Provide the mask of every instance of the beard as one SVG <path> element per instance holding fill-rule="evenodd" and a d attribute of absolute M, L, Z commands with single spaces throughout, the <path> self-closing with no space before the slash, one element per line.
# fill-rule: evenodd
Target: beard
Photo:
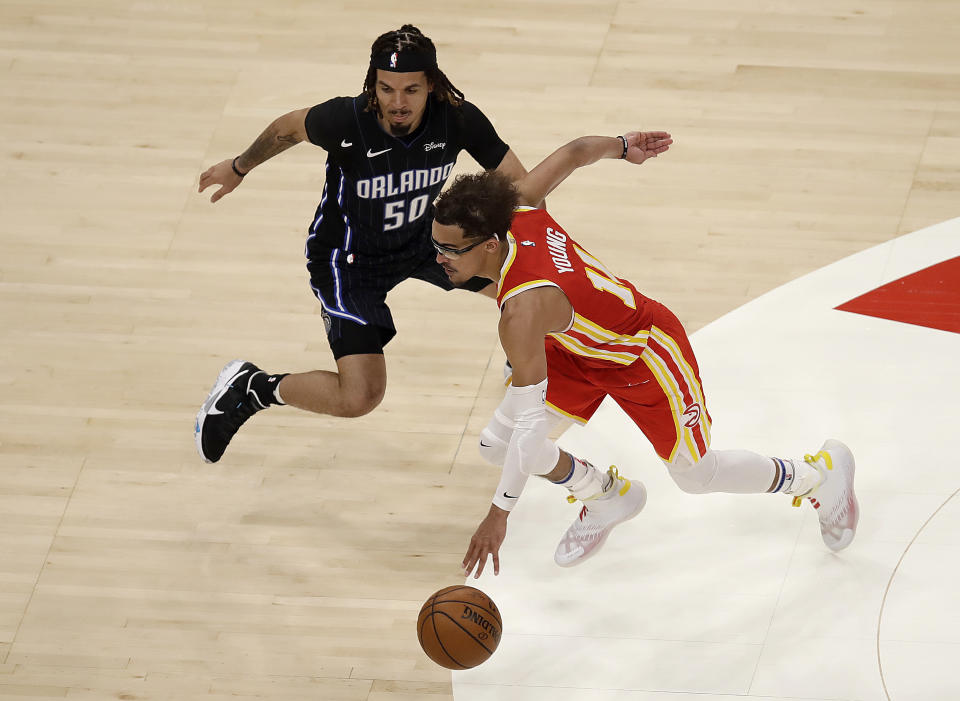
<path fill-rule="evenodd" d="M 393 124 L 389 124 L 389 128 L 391 135 L 398 136 L 403 136 L 408 134 L 410 130 L 410 124 Z"/>

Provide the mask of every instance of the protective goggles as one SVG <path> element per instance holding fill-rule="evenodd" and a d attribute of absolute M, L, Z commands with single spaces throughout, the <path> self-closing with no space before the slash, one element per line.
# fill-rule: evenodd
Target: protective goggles
<path fill-rule="evenodd" d="M 431 237 L 432 244 L 437 252 L 441 255 L 451 260 L 454 260 L 478 246 L 486 242 L 491 237 L 481 240 L 463 248 L 459 249 L 439 243 Z"/>

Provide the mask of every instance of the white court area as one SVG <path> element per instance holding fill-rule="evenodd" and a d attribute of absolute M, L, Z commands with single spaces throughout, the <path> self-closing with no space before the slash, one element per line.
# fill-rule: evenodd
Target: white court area
<path fill-rule="evenodd" d="M 456 701 L 573 701 L 781 699 L 883 701 L 947 701 L 960 698 L 960 684 L 955 667 L 960 658 L 960 472 L 954 439 L 958 422 L 960 334 L 834 310 L 836 306 L 902 276 L 960 255 L 960 219 L 954 219 L 862 252 L 785 285 L 723 317 L 692 336 L 713 423 L 713 445 L 793 458 L 816 451 L 826 437 L 845 440 L 856 455 L 861 518 L 857 538 L 847 550 L 834 555 L 822 543 L 814 510 L 808 503 L 796 510 L 783 495 L 688 495 L 677 489 L 641 434 L 613 404 L 605 404 L 587 428 L 573 427 L 561 438 L 561 445 L 599 465 L 616 464 L 624 475 L 642 479 L 650 493 L 645 511 L 613 532 L 602 553 L 578 568 L 563 570 L 551 561 L 556 541 L 580 507 L 566 504 L 563 489 L 532 480 L 510 521 L 498 578 L 489 571 L 476 584 L 495 599 L 504 617 L 504 635 L 497 653 L 479 668 L 452 674 Z"/>

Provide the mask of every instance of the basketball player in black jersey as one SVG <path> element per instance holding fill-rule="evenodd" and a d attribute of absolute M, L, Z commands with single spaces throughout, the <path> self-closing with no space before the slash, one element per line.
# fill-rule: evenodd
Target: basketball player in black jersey
<path fill-rule="evenodd" d="M 287 404 L 304 410 L 344 417 L 357 417 L 370 412 L 381 402 L 387 385 L 383 349 L 396 333 L 385 295 L 400 282 L 413 276 L 449 291 L 453 286 L 437 261 L 431 241 L 431 202 L 438 196 L 461 150 L 466 150 L 484 169 L 495 169 L 515 181 L 527 172 L 481 111 L 466 100 L 437 66 L 435 46 L 417 27 L 406 26 L 379 36 L 372 46 L 370 64 L 360 96 L 340 97 L 278 117 L 241 155 L 214 165 L 200 176 L 199 191 L 219 184 L 210 201 L 215 202 L 236 188 L 251 169 L 305 139 L 327 151 L 326 183 L 308 234 L 306 249 L 311 286 L 322 306 L 327 335 L 337 364 L 337 372 L 317 371 L 295 374 L 267 374 L 250 362 L 235 360 L 225 366 L 198 414 L 195 428 L 198 451 L 207 463 L 219 460 L 236 431 L 253 413 L 274 404 Z M 462 286 L 495 297 L 492 284 L 477 277 Z"/>

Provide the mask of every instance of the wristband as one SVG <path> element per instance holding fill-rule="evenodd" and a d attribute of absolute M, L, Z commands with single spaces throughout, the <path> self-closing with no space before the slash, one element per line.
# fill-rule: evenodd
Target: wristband
<path fill-rule="evenodd" d="M 238 169 L 237 164 L 238 156 L 233 159 L 231 166 L 233 171 L 238 177 L 243 178 L 248 173 L 243 173 Z"/>
<path fill-rule="evenodd" d="M 623 151 L 619 159 L 625 159 L 627 155 L 628 149 L 628 143 L 626 137 L 622 135 L 618 137 L 623 143 Z"/>

